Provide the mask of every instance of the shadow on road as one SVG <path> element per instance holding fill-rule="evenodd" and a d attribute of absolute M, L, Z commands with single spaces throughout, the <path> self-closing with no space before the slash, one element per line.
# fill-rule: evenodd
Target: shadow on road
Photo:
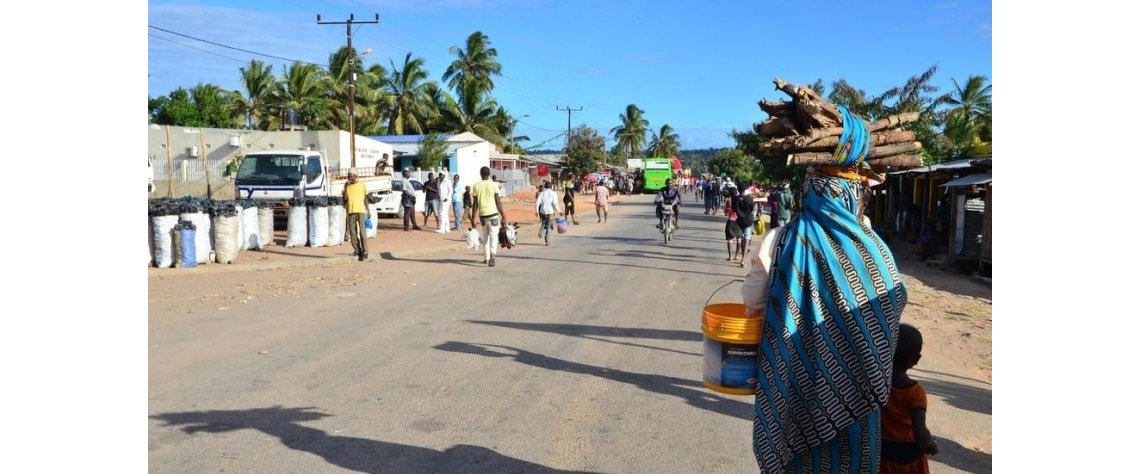
<path fill-rule="evenodd" d="M 928 456 L 928 464 L 939 463 L 961 471 L 976 474 L 988 474 L 992 472 L 992 454 L 970 449 L 952 440 L 935 435 L 934 437 L 939 449 L 939 454 Z"/>
<path fill-rule="evenodd" d="M 397 472 L 563 473 L 577 472 L 553 469 L 537 464 L 503 455 L 485 447 L 466 445 L 457 445 L 442 451 L 407 445 L 354 437 L 330 435 L 324 431 L 304 426 L 301 422 L 318 420 L 332 415 L 315 412 L 313 407 L 287 408 L 278 407 L 242 410 L 217 410 L 159 414 L 150 417 L 164 422 L 168 426 L 183 426 L 181 430 L 192 435 L 199 432 L 220 433 L 244 429 L 253 429 L 278 438 L 282 444 L 291 449 L 315 454 L 335 466 L 356 472 L 374 473 Z"/>
<path fill-rule="evenodd" d="M 922 384 L 928 394 L 943 398 L 950 405 L 961 409 L 987 415 L 992 415 L 992 391 L 972 386 L 921 376 L 922 370 L 912 369 L 916 379 Z"/>
<path fill-rule="evenodd" d="M 554 261 L 595 265 L 602 265 L 617 266 L 625 268 L 639 268 L 651 270 L 669 271 L 674 273 L 674 270 L 658 267 L 643 265 L 635 265 L 625 262 L 609 262 L 587 261 L 579 259 L 562 259 L 535 257 L 520 255 L 515 255 L 508 258 L 514 259 L 527 260 L 539 260 Z M 723 277 L 727 275 L 721 273 L 703 272 L 686 269 L 682 274 L 689 275 L 693 275 L 697 274 L 710 275 L 718 277 Z"/>
<path fill-rule="evenodd" d="M 509 357 L 520 363 L 535 367 L 597 377 L 632 385 L 647 391 L 683 398 L 690 406 L 728 416 L 746 420 L 753 420 L 753 406 L 751 402 L 745 402 L 716 395 L 705 387 L 702 382 L 663 375 L 629 372 L 618 369 L 598 367 L 546 356 L 514 347 L 490 344 L 479 344 L 451 341 L 435 346 L 435 349 L 451 352 L 464 353 L 489 357 Z"/>
<path fill-rule="evenodd" d="M 607 337 L 670 340 L 699 342 L 703 340 L 703 335 L 697 332 L 689 331 L 640 328 L 630 328 L 565 324 L 526 323 L 503 321 L 488 321 L 466 320 L 467 323 L 482 324 L 520 330 L 544 332 L 627 346 L 645 348 L 695 356 L 704 357 L 702 353 L 693 353 L 633 343 L 622 342 L 606 339 Z"/>

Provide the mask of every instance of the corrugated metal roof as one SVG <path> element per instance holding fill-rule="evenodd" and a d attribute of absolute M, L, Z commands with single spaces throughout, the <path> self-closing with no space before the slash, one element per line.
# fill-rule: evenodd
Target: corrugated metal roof
<path fill-rule="evenodd" d="M 964 176 L 953 180 L 940 185 L 946 187 L 963 187 L 992 182 L 993 178 L 992 175 L 992 171 L 981 173 Z"/>
<path fill-rule="evenodd" d="M 928 166 L 923 166 L 894 172 L 886 173 L 889 175 L 912 174 L 917 174 L 967 168 L 972 167 L 974 162 L 979 162 L 992 160 L 988 157 L 984 158 L 973 157 L 945 162 L 939 164 Z"/>
<path fill-rule="evenodd" d="M 369 138 L 386 143 L 418 143 L 424 139 L 425 135 L 385 135 L 383 136 L 366 136 Z M 446 140 L 454 135 L 439 135 L 441 139 Z"/>

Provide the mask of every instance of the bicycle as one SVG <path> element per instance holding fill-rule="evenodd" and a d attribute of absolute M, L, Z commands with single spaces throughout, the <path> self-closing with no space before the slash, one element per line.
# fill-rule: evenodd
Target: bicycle
<path fill-rule="evenodd" d="M 662 215 L 659 227 L 663 235 L 664 243 L 667 245 L 672 238 L 672 235 L 676 228 L 676 217 L 674 213 L 673 205 L 662 205 Z"/>

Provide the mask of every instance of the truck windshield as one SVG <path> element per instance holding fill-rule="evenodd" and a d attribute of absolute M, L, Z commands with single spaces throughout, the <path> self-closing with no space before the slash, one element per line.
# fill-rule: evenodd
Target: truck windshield
<path fill-rule="evenodd" d="M 286 155 L 257 155 L 244 157 L 237 171 L 235 178 L 238 181 L 250 184 L 274 184 L 278 185 L 295 184 L 302 177 L 301 168 L 305 158 L 301 155 Z"/>

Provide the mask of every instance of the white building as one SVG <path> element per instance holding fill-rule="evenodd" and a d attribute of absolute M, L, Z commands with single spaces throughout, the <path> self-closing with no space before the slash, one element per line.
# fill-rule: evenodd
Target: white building
<path fill-rule="evenodd" d="M 466 132 L 455 135 L 440 135 L 441 139 L 447 142 L 446 158 L 437 169 L 428 170 L 421 167 L 419 160 L 420 143 L 425 135 L 368 136 L 368 138 L 391 145 L 394 153 L 392 164 L 394 172 L 397 176 L 405 169 L 413 171 L 413 177 L 429 172 L 446 171 L 449 176 L 458 173 L 460 177 L 460 186 L 474 185 L 480 178 L 479 171 L 482 166 L 489 166 L 492 155 L 497 153 L 494 146 L 489 142 L 472 133 Z"/>

